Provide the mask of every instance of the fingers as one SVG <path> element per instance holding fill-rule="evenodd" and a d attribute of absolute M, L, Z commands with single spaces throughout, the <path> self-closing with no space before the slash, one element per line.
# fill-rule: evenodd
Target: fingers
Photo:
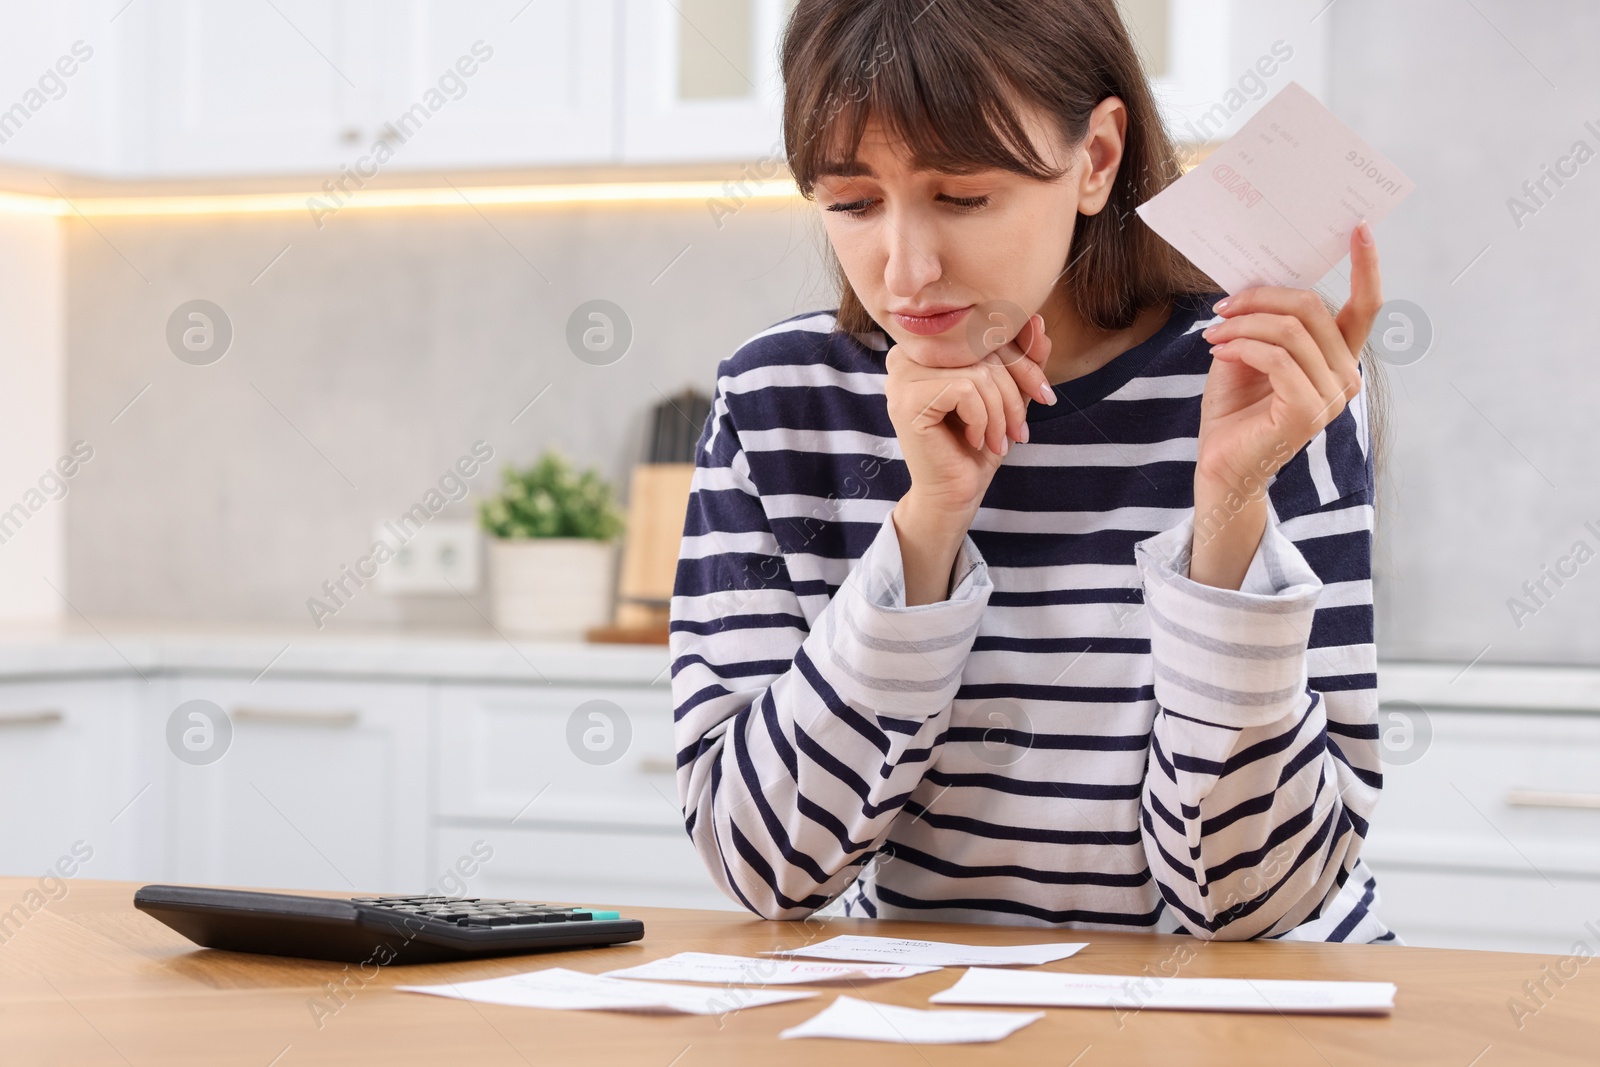
<path fill-rule="evenodd" d="M 1324 402 L 1344 396 L 1348 380 L 1334 371 L 1315 339 L 1301 320 L 1293 316 L 1262 313 L 1240 315 L 1208 328 L 1203 335 L 1217 347 L 1240 340 L 1250 340 L 1280 347 L 1293 357 Z"/>
<path fill-rule="evenodd" d="M 984 368 L 973 368 L 970 372 L 957 377 L 928 378 L 909 383 L 914 415 L 911 421 L 916 428 L 924 431 L 945 422 L 948 415 L 954 414 L 961 424 L 956 430 L 973 449 L 988 448 L 997 454 L 1004 455 L 1007 425 L 1004 404 L 997 386 Z"/>
<path fill-rule="evenodd" d="M 995 353 L 1010 373 L 1021 393 L 1048 405 L 1054 405 L 1058 399 L 1049 383 L 1044 369 L 1051 351 L 1051 342 L 1045 330 L 1042 317 L 1036 314 L 1030 318 L 1016 338 Z"/>
<path fill-rule="evenodd" d="M 1001 378 L 1009 384 L 1009 376 L 995 373 L 995 369 L 986 364 L 970 369 L 973 373 L 972 379 L 985 405 L 985 422 L 983 428 L 983 444 L 997 455 L 1004 455 L 1009 449 L 1009 441 L 1016 439 L 1010 432 L 1011 424 L 1008 419 L 1008 405 L 1002 390 Z"/>
<path fill-rule="evenodd" d="M 1361 379 L 1358 367 L 1360 348 L 1376 314 L 1375 309 L 1361 327 L 1360 342 L 1353 348 L 1348 344 L 1344 314 L 1336 321 L 1315 291 L 1282 287 L 1259 287 L 1244 290 L 1218 303 L 1216 308 L 1226 321 L 1206 331 L 1209 339 L 1216 330 L 1216 337 L 1253 336 L 1253 327 L 1241 327 L 1243 332 L 1223 331 L 1223 327 L 1248 316 L 1289 316 L 1297 320 L 1314 342 L 1322 363 L 1330 369 L 1347 399 L 1353 398 L 1360 389 Z M 1279 343 L 1269 335 L 1257 338 Z M 1364 315 L 1359 306 L 1352 316 Z"/>
<path fill-rule="evenodd" d="M 992 353 L 978 366 L 989 371 L 1003 406 L 1004 425 L 1011 440 L 1015 442 L 1027 442 L 1029 433 L 1026 420 L 1027 402 L 1023 395 L 1014 370 L 1000 361 L 997 353 Z"/>
<path fill-rule="evenodd" d="M 1249 338 L 1239 338 L 1216 350 L 1216 357 L 1226 360 L 1241 362 L 1267 375 L 1274 393 L 1310 431 L 1305 438 L 1311 438 L 1343 410 L 1345 399 L 1342 393 L 1337 393 L 1330 399 L 1324 399 L 1313 387 L 1296 360 L 1282 347 Z"/>
<path fill-rule="evenodd" d="M 1369 223 L 1363 221 L 1351 235 L 1351 296 L 1338 315 L 1337 324 L 1350 353 L 1359 353 L 1369 336 L 1383 303 L 1378 254 Z"/>

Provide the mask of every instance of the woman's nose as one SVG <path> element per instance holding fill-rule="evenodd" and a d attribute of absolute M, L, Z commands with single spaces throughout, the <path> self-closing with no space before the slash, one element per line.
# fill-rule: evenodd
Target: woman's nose
<path fill-rule="evenodd" d="M 942 276 L 937 236 L 932 229 L 903 214 L 885 214 L 884 238 L 888 247 L 885 265 L 885 283 L 888 290 L 897 297 L 911 299 Z"/>

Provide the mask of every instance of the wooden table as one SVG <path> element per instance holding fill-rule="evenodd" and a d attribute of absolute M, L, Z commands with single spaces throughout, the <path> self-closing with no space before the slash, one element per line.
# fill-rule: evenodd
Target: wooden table
<path fill-rule="evenodd" d="M 1561 966 L 1564 957 L 1379 946 L 1274 942 L 1210 943 L 1174 936 L 1073 932 L 1090 947 L 1046 969 L 1101 973 L 1393 981 L 1399 986 L 1393 1016 L 1368 1018 L 1146 1011 L 1120 1018 L 1109 1010 L 1047 1009 L 1045 1018 L 994 1045 L 925 1046 L 777 1039 L 778 1031 L 816 1014 L 840 991 L 873 1001 L 927 1008 L 927 996 L 956 982 L 958 968 L 891 982 L 822 987 L 814 1000 L 747 1009 L 722 1017 L 668 1017 L 499 1007 L 398 992 L 392 986 L 478 979 L 555 965 L 594 973 L 691 950 L 749 954 L 851 932 L 993 944 L 1036 942 L 1062 936 L 1031 928 L 846 920 L 776 923 L 729 912 L 625 908 L 646 923 L 646 939 L 631 945 L 466 963 L 384 968 L 373 975 L 339 964 L 201 950 L 131 906 L 136 884 L 71 880 L 65 896 L 0 928 L 0 1064 L 298 1067 L 315 1064 L 525 1066 L 557 1063 L 691 1067 L 706 1064 L 942 1065 L 955 1063 L 1072 1065 L 1427 1064 L 1479 1067 L 1519 1064 L 1600 1063 L 1600 962 L 1566 963 L 1577 972 L 1519 1027 L 1507 1002 L 1527 997 L 1524 985 Z M 0 878 L 0 909 L 8 909 L 39 884 L 32 878 Z M 342 999 L 328 996 L 329 982 L 346 984 Z"/>

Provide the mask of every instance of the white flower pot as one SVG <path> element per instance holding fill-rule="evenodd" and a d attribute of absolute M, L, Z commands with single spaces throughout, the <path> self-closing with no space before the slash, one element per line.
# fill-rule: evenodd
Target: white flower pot
<path fill-rule="evenodd" d="M 509 636 L 554 640 L 581 640 L 587 629 L 611 622 L 617 542 L 602 542 L 590 538 L 490 539 L 490 587 L 491 611 L 496 627 Z"/>

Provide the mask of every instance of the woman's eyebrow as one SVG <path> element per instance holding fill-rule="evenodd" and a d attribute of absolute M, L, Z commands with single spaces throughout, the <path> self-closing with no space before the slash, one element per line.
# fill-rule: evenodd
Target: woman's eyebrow
<path fill-rule="evenodd" d="M 853 159 L 846 161 L 830 161 L 822 163 L 817 170 L 817 178 L 834 176 L 841 177 L 868 177 L 875 178 L 876 174 L 868 165 L 858 160 Z"/>

